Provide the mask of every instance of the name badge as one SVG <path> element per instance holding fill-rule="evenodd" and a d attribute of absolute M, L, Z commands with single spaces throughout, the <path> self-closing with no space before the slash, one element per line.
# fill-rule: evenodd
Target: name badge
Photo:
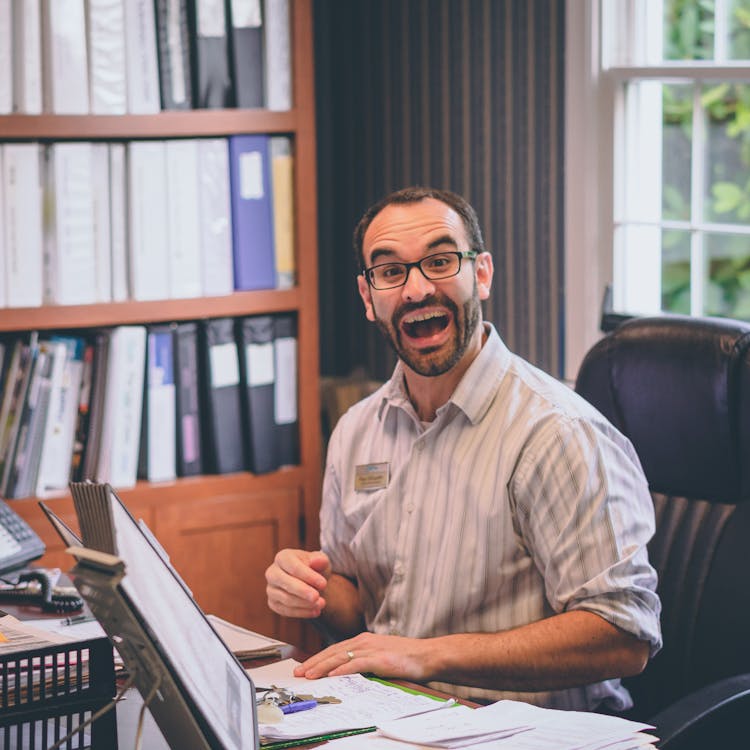
<path fill-rule="evenodd" d="M 389 480 L 389 472 L 390 466 L 388 462 L 363 465 L 359 465 L 355 467 L 355 490 L 360 491 L 370 491 L 387 488 Z"/>

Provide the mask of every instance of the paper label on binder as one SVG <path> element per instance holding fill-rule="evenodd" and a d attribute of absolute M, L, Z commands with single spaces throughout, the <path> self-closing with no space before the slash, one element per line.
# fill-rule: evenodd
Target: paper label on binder
<path fill-rule="evenodd" d="M 240 195 L 243 200 L 258 200 L 264 198 L 263 181 L 263 161 L 262 154 L 256 151 L 241 154 L 239 162 L 240 190 Z"/>
<path fill-rule="evenodd" d="M 248 385 L 252 387 L 272 384 L 274 381 L 274 349 L 273 342 L 269 342 L 262 344 L 248 344 L 246 347 L 246 365 L 248 376 Z"/>
<path fill-rule="evenodd" d="M 239 366 L 236 345 L 233 343 L 215 345 L 210 347 L 211 384 L 213 388 L 233 386 L 239 384 Z"/>

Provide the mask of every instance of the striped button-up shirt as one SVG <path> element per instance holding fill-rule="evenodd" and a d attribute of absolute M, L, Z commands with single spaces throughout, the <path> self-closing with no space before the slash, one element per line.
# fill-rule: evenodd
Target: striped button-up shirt
<path fill-rule="evenodd" d="M 456 633 L 495 632 L 527 624 L 566 610 L 585 609 L 650 643 L 652 654 L 661 646 L 656 575 L 647 558 L 646 545 L 654 530 L 653 504 L 633 446 L 606 419 L 570 389 L 510 352 L 489 324 L 489 337 L 450 398 L 429 424 L 421 423 L 405 392 L 401 363 L 382 388 L 350 409 L 340 420 L 330 440 L 321 512 L 321 547 L 330 557 L 333 570 L 356 581 L 368 630 L 418 638 Z M 631 706 L 630 696 L 617 679 L 588 686 L 551 692 L 525 693 L 486 689 L 433 683 L 435 687 L 477 700 L 519 699 L 554 707 L 588 710 L 603 702 L 615 710 Z M 356 489 L 365 467 L 383 463 L 365 489 Z"/>

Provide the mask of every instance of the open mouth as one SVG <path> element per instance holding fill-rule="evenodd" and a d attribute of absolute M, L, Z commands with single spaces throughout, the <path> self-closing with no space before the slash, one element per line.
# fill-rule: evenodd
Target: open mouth
<path fill-rule="evenodd" d="M 406 316 L 402 321 L 402 328 L 404 332 L 409 338 L 416 339 L 430 338 L 444 331 L 449 326 L 449 317 L 447 313 L 443 311 L 426 311 L 428 312 L 419 313 Z"/>

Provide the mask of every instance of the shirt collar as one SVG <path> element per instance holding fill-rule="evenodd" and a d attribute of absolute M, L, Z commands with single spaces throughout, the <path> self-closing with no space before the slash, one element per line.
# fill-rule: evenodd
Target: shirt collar
<path fill-rule="evenodd" d="M 448 402 L 438 409 L 438 416 L 452 404 L 465 413 L 472 425 L 478 423 L 490 407 L 500 383 L 508 369 L 512 355 L 491 323 L 485 321 L 484 325 L 487 339 L 479 354 L 470 365 Z M 384 386 L 377 416 L 382 420 L 388 406 L 413 412 L 404 383 L 404 370 L 402 362 L 399 360 L 390 379 Z"/>

